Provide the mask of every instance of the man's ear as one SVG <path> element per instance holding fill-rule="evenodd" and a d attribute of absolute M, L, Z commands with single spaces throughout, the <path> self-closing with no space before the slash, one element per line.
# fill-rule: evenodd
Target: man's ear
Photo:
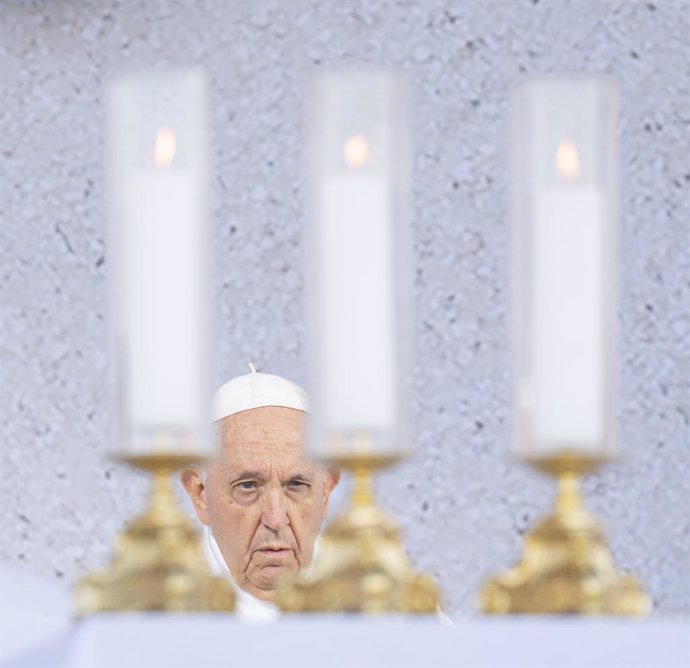
<path fill-rule="evenodd" d="M 323 519 L 327 517 L 329 499 L 332 491 L 336 487 L 340 480 L 341 472 L 339 468 L 331 466 L 328 466 L 324 473 L 324 488 L 323 511 Z"/>
<path fill-rule="evenodd" d="M 184 469 L 180 474 L 180 480 L 188 494 L 193 504 L 199 520 L 205 525 L 209 525 L 210 521 L 206 499 L 206 483 L 198 466 L 192 466 Z"/>

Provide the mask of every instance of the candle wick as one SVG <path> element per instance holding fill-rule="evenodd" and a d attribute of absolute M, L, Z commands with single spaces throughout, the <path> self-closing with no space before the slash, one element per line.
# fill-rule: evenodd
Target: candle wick
<path fill-rule="evenodd" d="M 256 373 L 256 370 L 254 364 L 250 362 L 248 365 L 252 373 Z"/>

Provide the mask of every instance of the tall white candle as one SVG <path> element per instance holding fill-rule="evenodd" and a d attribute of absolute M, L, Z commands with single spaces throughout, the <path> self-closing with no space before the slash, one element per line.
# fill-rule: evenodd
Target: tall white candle
<path fill-rule="evenodd" d="M 355 173 L 324 178 L 320 191 L 320 205 L 316 214 L 323 227 L 319 255 L 323 312 L 321 326 L 324 347 L 321 374 L 328 401 L 323 405 L 324 419 L 333 431 L 342 432 L 353 431 L 391 433 L 395 430 L 396 413 L 395 322 L 395 304 L 393 223 L 388 200 L 389 183 L 383 174 L 360 175 Z"/>
<path fill-rule="evenodd" d="M 118 447 L 130 454 L 143 454 L 163 447 L 177 453 L 199 452 L 208 448 L 209 398 L 207 343 L 210 335 L 208 261 L 207 253 L 205 85 L 203 75 L 196 71 L 177 71 L 120 79 L 113 84 L 110 104 L 111 240 L 115 305 L 113 311 L 119 404 Z"/>
<path fill-rule="evenodd" d="M 206 287 L 203 278 L 206 268 L 203 263 L 198 213 L 199 191 L 190 174 L 161 172 L 133 175 L 127 189 L 127 251 L 123 265 L 128 297 L 126 305 L 127 315 L 132 324 L 127 348 L 128 364 L 130 371 L 128 413 L 135 424 L 156 426 L 165 425 L 182 427 L 192 424 L 203 411 L 203 357 L 204 339 L 207 335 L 200 326 L 204 321 L 202 290 Z"/>
<path fill-rule="evenodd" d="M 311 111 L 311 221 L 307 231 L 310 344 L 310 386 L 313 404 L 311 449 L 319 456 L 348 456 L 365 448 L 374 455 L 393 456 L 409 448 L 406 426 L 407 358 L 405 304 L 406 198 L 409 167 L 405 87 L 396 77 L 378 70 L 349 70 L 326 73 L 316 82 Z"/>
<path fill-rule="evenodd" d="M 548 451 L 570 448 L 579 450 L 598 449 L 604 437 L 604 350 L 602 337 L 604 320 L 604 289 L 606 277 L 603 272 L 604 226 L 601 194 L 592 186 L 563 185 L 547 188 L 538 195 L 534 221 L 533 277 L 534 289 L 533 331 L 534 391 L 539 411 L 535 416 L 534 433 L 535 442 Z"/>
<path fill-rule="evenodd" d="M 535 81 L 521 89 L 514 100 L 514 184 L 513 211 L 516 284 L 514 305 L 516 322 L 516 393 L 518 416 L 518 451 L 529 458 L 552 457 L 564 452 L 583 457 L 601 458 L 611 455 L 615 446 L 613 404 L 615 387 L 614 348 L 615 327 L 616 225 L 615 130 L 615 96 L 606 82 L 576 79 Z"/>

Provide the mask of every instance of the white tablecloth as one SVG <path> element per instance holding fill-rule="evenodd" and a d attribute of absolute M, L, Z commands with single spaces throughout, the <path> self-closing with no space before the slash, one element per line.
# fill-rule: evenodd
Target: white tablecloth
<path fill-rule="evenodd" d="M 71 631 L 7 664 L 13 667 L 123 668 L 128 667 L 266 667 L 385 666 L 400 668 L 411 666 L 504 667 L 556 667 L 687 668 L 690 664 L 690 638 L 688 621 L 637 621 L 604 619 L 554 618 L 508 618 L 456 620 L 452 627 L 426 618 L 388 618 L 290 617 L 273 624 L 247 625 L 223 615 L 98 615 L 76 624 Z"/>
<path fill-rule="evenodd" d="M 13 565 L 0 563 L 0 663 L 18 655 L 50 639 L 65 633 L 71 629 L 72 607 L 72 594 L 65 582 L 49 577 L 38 575 Z"/>

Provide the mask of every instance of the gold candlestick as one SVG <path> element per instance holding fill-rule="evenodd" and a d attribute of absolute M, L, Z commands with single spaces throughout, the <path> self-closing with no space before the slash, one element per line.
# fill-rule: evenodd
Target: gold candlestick
<path fill-rule="evenodd" d="M 153 482 L 148 509 L 131 522 L 119 538 L 115 556 L 107 570 L 86 575 L 77 584 L 75 593 L 77 616 L 84 616 L 100 612 L 131 611 L 202 612 L 229 612 L 234 610 L 235 595 L 227 580 L 213 576 L 203 554 L 200 537 L 191 520 L 180 508 L 174 495 L 170 476 L 176 471 L 199 460 L 197 456 L 156 453 L 148 455 L 121 457 L 121 461 L 153 475 Z"/>
<path fill-rule="evenodd" d="M 554 513 L 537 524 L 525 539 L 523 559 L 514 569 L 488 580 L 480 594 L 480 607 L 484 612 L 494 614 L 579 614 L 640 616 L 648 614 L 652 603 L 635 578 L 623 575 L 617 571 L 604 534 L 592 514 L 584 508 L 579 489 L 579 477 L 595 470 L 601 465 L 602 461 L 565 453 L 557 457 L 535 460 L 530 463 L 539 470 L 558 478 L 558 494 Z"/>
<path fill-rule="evenodd" d="M 379 457 L 365 454 L 339 459 L 333 463 L 351 472 L 355 479 L 350 508 L 331 523 L 322 535 L 319 554 L 309 572 L 284 581 L 279 587 L 277 603 L 285 612 L 342 612 L 374 614 L 394 613 L 433 614 L 439 609 L 440 595 L 437 586 L 427 576 L 413 572 L 402 545 L 399 532 L 393 519 L 376 506 L 373 490 L 373 473 L 392 464 L 396 459 L 389 457 Z"/>

